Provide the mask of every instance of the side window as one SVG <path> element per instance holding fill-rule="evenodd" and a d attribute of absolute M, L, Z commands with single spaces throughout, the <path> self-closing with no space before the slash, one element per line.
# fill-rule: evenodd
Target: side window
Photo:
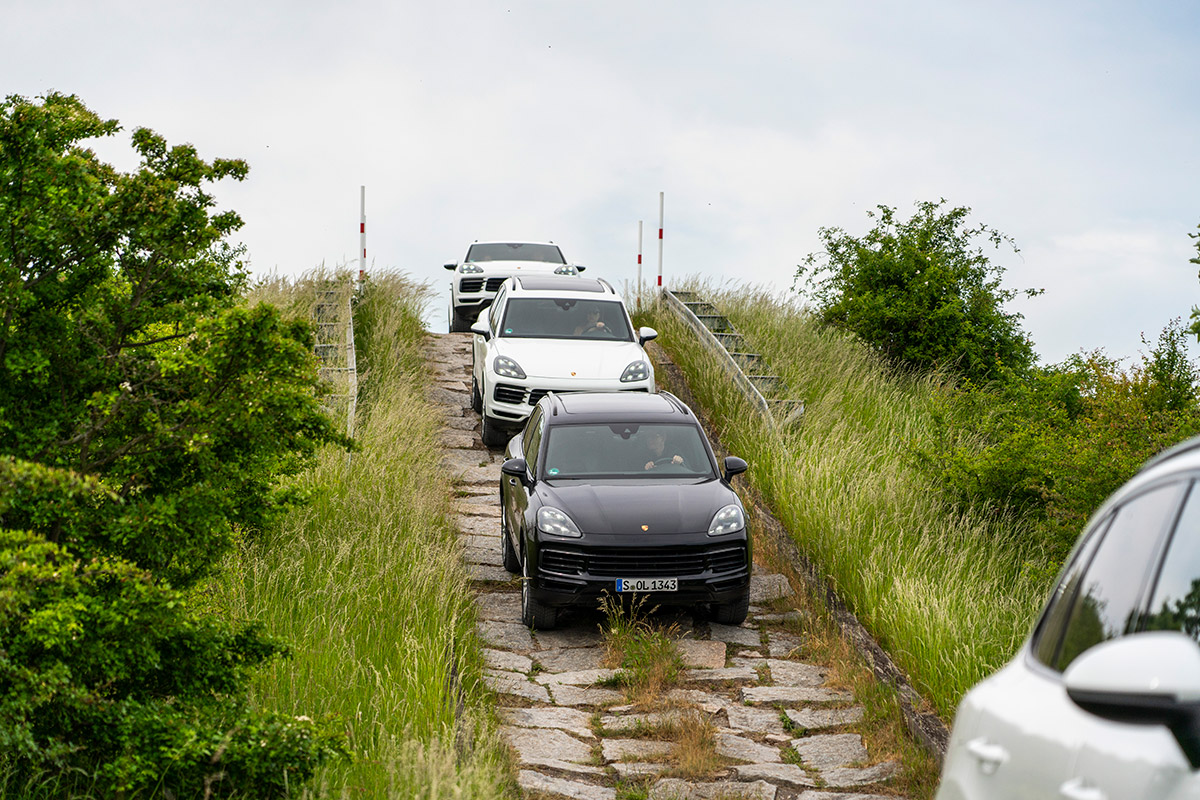
<path fill-rule="evenodd" d="M 1056 656 L 1046 662 L 1055 669 L 1062 671 L 1079 655 L 1094 645 L 1136 630 L 1140 622 L 1139 616 L 1145 587 L 1151 576 L 1161 540 L 1169 525 L 1174 521 L 1186 483 L 1177 482 L 1152 489 L 1131 499 L 1116 511 L 1089 564 L 1085 565 L 1073 597 L 1062 597 L 1069 609 Z"/>
<path fill-rule="evenodd" d="M 1186 502 L 1165 557 L 1149 606 L 1149 611 L 1141 627 L 1145 630 L 1172 630 L 1182 632 L 1200 642 L 1200 492 L 1194 486 Z"/>
<path fill-rule="evenodd" d="M 1114 516 L 1110 514 L 1098 523 L 1076 554 L 1048 602 L 1046 611 L 1035 635 L 1033 644 L 1034 652 L 1039 661 L 1051 667 L 1055 664 L 1062 635 L 1074 601 L 1078 594 L 1079 584 L 1097 548 Z"/>
<path fill-rule="evenodd" d="M 527 425 L 525 436 L 523 437 L 524 455 L 530 472 L 536 476 L 537 460 L 544 428 L 542 411 L 540 407 L 534 410 Z"/>

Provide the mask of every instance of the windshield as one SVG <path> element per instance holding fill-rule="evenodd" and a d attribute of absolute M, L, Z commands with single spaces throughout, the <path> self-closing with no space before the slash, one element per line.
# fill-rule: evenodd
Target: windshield
<path fill-rule="evenodd" d="M 621 302 L 584 299 L 548 298 L 513 298 L 507 304 L 498 335 L 503 337 L 522 338 L 591 339 L 633 342 L 632 332 Z"/>
<path fill-rule="evenodd" d="M 666 477 L 716 478 L 700 430 L 692 425 L 615 423 L 611 424 L 554 426 L 549 429 L 544 464 L 544 474 L 547 479 L 611 478 L 659 479 Z"/>
<path fill-rule="evenodd" d="M 558 246 L 551 244 L 507 243 L 471 244 L 466 258 L 466 262 L 517 261 L 542 262 L 552 264 L 566 264 Z"/>

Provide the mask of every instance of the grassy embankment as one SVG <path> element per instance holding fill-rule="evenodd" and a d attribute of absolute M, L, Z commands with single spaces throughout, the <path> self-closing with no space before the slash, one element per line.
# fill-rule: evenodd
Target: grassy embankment
<path fill-rule="evenodd" d="M 948 722 L 966 689 L 1011 657 L 1025 636 L 1045 594 L 1045 556 L 1024 545 L 1019 523 L 955 506 L 912 465 L 908 449 L 932 436 L 933 400 L 945 387 L 936 379 L 897 374 L 859 344 L 819 328 L 803 310 L 779 298 L 749 289 L 731 291 L 700 287 L 790 387 L 790 396 L 806 404 L 801 424 L 778 433 L 769 430 L 689 332 L 667 311 L 650 308 L 641 321 L 660 330 L 659 342 L 686 374 L 690 387 L 718 427 L 725 447 L 750 461 L 750 478 L 805 554 L 832 580 L 838 593 Z"/>
<path fill-rule="evenodd" d="M 278 527 L 249 540 L 231 561 L 217 591 L 224 606 L 294 644 L 294 656 L 265 670 L 254 690 L 253 702 L 293 714 L 334 717 L 348 730 L 354 760 L 324 769 L 306 795 L 316 797 L 427 798 L 490 798 L 512 794 L 511 766 L 490 721 L 475 630 L 476 609 L 454 534 L 447 479 L 439 465 L 438 424 L 424 400 L 426 377 L 420 312 L 428 292 L 395 273 L 373 275 L 354 313 L 361 385 L 355 435 L 362 447 L 349 461 L 343 451 L 328 449 L 299 483 L 314 502 L 292 514 Z M 311 312 L 316 274 L 295 283 L 278 279 L 259 289 L 251 300 L 266 299 L 305 317 Z"/>

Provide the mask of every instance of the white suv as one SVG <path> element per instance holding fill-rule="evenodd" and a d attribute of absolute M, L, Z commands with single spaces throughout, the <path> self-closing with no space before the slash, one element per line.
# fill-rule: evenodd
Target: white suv
<path fill-rule="evenodd" d="M 552 243 L 512 242 L 476 242 L 470 246 L 462 264 L 445 264 L 444 268 L 455 272 L 451 285 L 448 321 L 450 332 L 464 332 L 469 330 L 481 311 L 490 305 L 498 289 L 506 278 L 518 274 L 541 273 L 576 276 L 587 268 L 566 262 L 558 246 Z"/>
<path fill-rule="evenodd" d="M 1101 506 L 1076 545 L 1028 641 L 1010 663 L 967 693 L 958 708 L 937 800 L 984 800 L 990 798 L 1062 798 L 1080 800 L 1180 799 L 1200 797 L 1200 541 L 1200 438 L 1193 439 L 1155 458 Z"/>
<path fill-rule="evenodd" d="M 594 391 L 655 391 L 654 369 L 642 346 L 658 334 L 648 326 L 635 331 L 623 300 L 605 280 L 526 274 L 507 279 L 498 291 L 491 307 L 471 328 L 473 339 L 472 405 L 482 416 L 482 439 L 488 447 L 503 447 L 512 432 L 522 426 L 536 404 L 547 392 Z"/>

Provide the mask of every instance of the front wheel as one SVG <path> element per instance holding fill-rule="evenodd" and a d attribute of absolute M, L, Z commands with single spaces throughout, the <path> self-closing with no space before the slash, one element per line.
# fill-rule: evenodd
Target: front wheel
<path fill-rule="evenodd" d="M 720 624 L 736 626 L 742 624 L 748 616 L 749 600 L 749 592 L 731 603 L 717 604 L 712 604 L 712 620 Z"/>
<path fill-rule="evenodd" d="M 531 586 L 531 571 L 526 550 L 525 557 L 522 561 L 522 588 L 521 592 L 522 606 L 522 620 L 524 625 L 532 630 L 548 631 L 554 629 L 557 623 L 557 609 L 544 605 L 533 597 Z"/>
<path fill-rule="evenodd" d="M 489 448 L 501 448 L 506 444 L 509 438 L 505 430 L 500 426 L 499 421 L 483 412 L 482 418 L 481 437 L 483 444 Z"/>

